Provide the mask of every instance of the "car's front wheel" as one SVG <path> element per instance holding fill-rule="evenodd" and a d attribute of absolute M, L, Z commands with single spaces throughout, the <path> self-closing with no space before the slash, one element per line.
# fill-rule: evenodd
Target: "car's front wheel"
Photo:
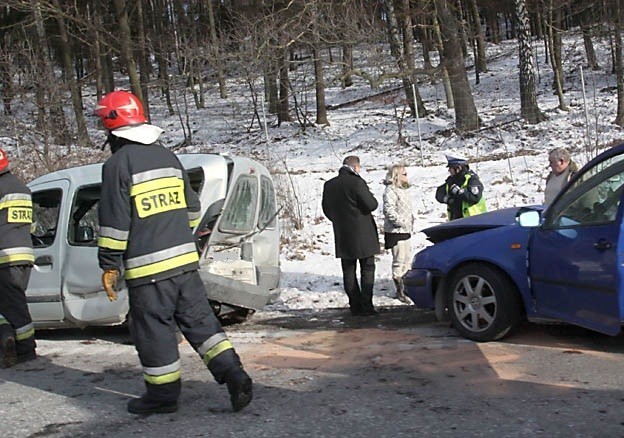
<path fill-rule="evenodd" d="M 455 328 L 466 338 L 477 341 L 490 341 L 499 339 L 508 334 L 521 319 L 521 306 L 519 296 L 513 283 L 502 273 L 496 269 L 487 265 L 473 263 L 462 267 L 455 272 L 448 283 L 447 295 L 450 317 Z"/>

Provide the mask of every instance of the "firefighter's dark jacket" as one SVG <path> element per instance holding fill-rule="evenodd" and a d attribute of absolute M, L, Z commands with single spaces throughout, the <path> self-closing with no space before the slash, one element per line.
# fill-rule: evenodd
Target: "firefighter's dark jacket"
<path fill-rule="evenodd" d="M 32 222 L 32 205 L 31 192 L 21 181 L 8 171 L 0 173 L 0 268 L 19 265 L 33 265 L 34 259 L 30 230 Z"/>
<path fill-rule="evenodd" d="M 175 154 L 158 144 L 146 145 L 131 143 L 123 146 L 108 159 L 102 168 L 102 189 L 99 211 L 100 230 L 98 242 L 98 254 L 100 267 L 104 270 L 117 269 L 123 273 L 128 286 L 136 286 L 169 278 L 198 268 L 198 255 L 191 228 L 199 222 L 200 204 L 196 194 L 191 189 L 187 175 Z"/>

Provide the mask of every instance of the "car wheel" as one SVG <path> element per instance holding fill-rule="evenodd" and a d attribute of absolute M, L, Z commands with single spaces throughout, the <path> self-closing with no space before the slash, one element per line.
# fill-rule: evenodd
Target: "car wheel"
<path fill-rule="evenodd" d="M 519 322 L 521 314 L 521 306 L 518 293 L 514 285 L 505 275 L 494 268 L 483 264 L 471 264 L 462 267 L 453 275 L 448 284 L 448 305 L 452 323 L 462 336 L 475 341 L 490 341 L 502 338 Z"/>

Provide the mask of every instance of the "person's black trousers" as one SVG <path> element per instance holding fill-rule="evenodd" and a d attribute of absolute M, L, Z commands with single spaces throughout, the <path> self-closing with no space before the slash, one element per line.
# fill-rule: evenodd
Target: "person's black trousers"
<path fill-rule="evenodd" d="M 0 269 L 0 324 L 6 324 L 10 325 L 16 341 L 16 348 L 18 356 L 22 356 L 34 353 L 36 347 L 34 326 L 28 308 L 25 292 L 29 282 L 31 267 L 26 265 L 4 267 Z"/>
<path fill-rule="evenodd" d="M 344 288 L 349 300 L 349 304 L 352 314 L 370 313 L 374 311 L 372 300 L 375 274 L 375 260 L 373 255 L 369 257 L 360 259 L 350 259 L 342 258 L 341 260 L 343 275 L 343 280 Z M 356 272 L 356 266 L 359 261 L 360 267 L 360 283 L 358 284 Z"/>

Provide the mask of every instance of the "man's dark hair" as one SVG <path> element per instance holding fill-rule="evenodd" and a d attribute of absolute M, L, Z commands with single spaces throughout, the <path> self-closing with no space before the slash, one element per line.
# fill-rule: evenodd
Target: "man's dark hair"
<path fill-rule="evenodd" d="M 347 156 L 343 161 L 343 165 L 347 165 L 353 167 L 360 164 L 360 160 L 358 156 L 357 156 L 351 155 L 353 156 Z"/>

